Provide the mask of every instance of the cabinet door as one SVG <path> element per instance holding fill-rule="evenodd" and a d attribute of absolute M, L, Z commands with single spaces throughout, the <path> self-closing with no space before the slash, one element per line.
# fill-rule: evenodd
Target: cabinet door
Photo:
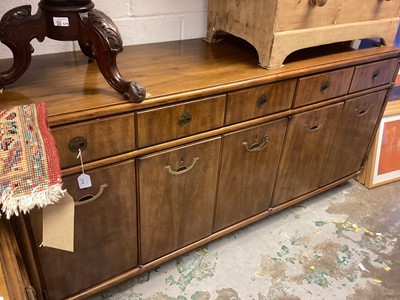
<path fill-rule="evenodd" d="M 385 90 L 380 92 L 361 97 L 346 101 L 344 107 L 329 157 L 322 177 L 321 186 L 325 185 L 357 171 L 361 168 L 361 164 L 364 158 L 382 108 L 385 97 L 387 91 Z"/>
<path fill-rule="evenodd" d="M 278 173 L 277 181 L 273 197 L 273 207 L 317 189 L 320 181 L 333 139 L 343 105 L 343 103 L 339 103 L 334 105 L 293 116 L 289 123 L 288 133 L 283 151 Z"/>
<path fill-rule="evenodd" d="M 98 199 L 75 207 L 74 252 L 69 252 L 47 247 L 39 247 L 42 241 L 42 217 L 41 210 L 35 210 L 30 215 L 31 222 L 40 263 L 49 299 L 62 299 L 84 289 L 137 266 L 138 262 L 137 247 L 137 229 L 135 191 L 135 170 L 134 161 L 128 161 L 123 163 L 86 172 L 91 175 L 92 187 L 85 190 L 80 190 L 76 179 L 79 174 L 63 178 L 64 187 L 76 201 L 88 195 L 95 195 L 100 191 L 99 187 L 103 185 L 104 191 Z"/>
<path fill-rule="evenodd" d="M 222 161 L 215 218 L 214 229 L 216 231 L 264 211 L 269 208 L 274 184 L 287 123 L 287 119 L 228 134 L 223 137 L 223 148 Z"/>
<path fill-rule="evenodd" d="M 211 234 L 215 202 L 220 149 L 220 137 L 210 140 L 174 149 L 140 158 L 139 163 L 140 220 L 141 252 L 141 264 L 146 263 L 203 238 Z"/>

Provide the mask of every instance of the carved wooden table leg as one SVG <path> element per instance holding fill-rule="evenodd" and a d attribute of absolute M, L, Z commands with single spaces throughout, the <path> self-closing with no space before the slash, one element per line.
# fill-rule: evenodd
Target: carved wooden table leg
<path fill-rule="evenodd" d="M 43 41 L 45 37 L 45 20 L 42 14 L 39 13 L 33 16 L 31 14 L 31 6 L 28 5 L 17 7 L 7 12 L 2 18 L 0 22 L 0 41 L 10 48 L 14 56 L 13 64 L 9 69 L 3 72 L 0 72 L 0 88 L 15 81 L 21 77 L 29 67 L 31 60 L 31 53 L 34 52 L 30 42 L 33 38 L 37 38 L 39 41 Z"/>
<path fill-rule="evenodd" d="M 116 61 L 116 57 L 123 49 L 121 37 L 117 28 L 110 18 L 100 11 L 93 9 L 94 5 L 91 0 L 40 0 L 38 12 L 31 16 L 31 6 L 22 6 L 12 9 L 5 14 L 0 21 L 0 41 L 12 50 L 14 62 L 8 70 L 0 73 L 0 89 L 20 78 L 29 67 L 33 50 L 30 41 L 36 37 L 40 42 L 46 37 L 62 41 L 71 41 L 78 40 L 82 52 L 90 58 L 96 60 L 100 71 L 109 84 L 117 91 L 123 95 L 126 100 L 137 102 L 143 101 L 146 95 L 144 87 L 137 82 L 124 80 L 119 72 Z"/>
<path fill-rule="evenodd" d="M 127 81 L 123 79 L 119 72 L 116 61 L 117 54 L 123 51 L 122 40 L 117 28 L 109 17 L 99 10 L 93 9 L 87 13 L 80 13 L 82 23 L 81 21 L 79 32 L 79 43 L 83 52 L 91 58 L 96 59 L 99 69 L 104 77 L 112 87 L 123 95 L 126 100 L 140 101 L 144 99 L 146 95 L 144 87 L 138 83 L 133 81 Z"/>

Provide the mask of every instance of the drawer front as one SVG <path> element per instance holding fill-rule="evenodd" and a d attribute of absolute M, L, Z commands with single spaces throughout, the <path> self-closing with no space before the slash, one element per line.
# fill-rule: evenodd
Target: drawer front
<path fill-rule="evenodd" d="M 372 0 L 368 1 L 364 0 L 351 0 L 353 1 L 342 0 L 341 3 L 340 11 L 337 17 L 337 23 L 340 24 L 383 19 L 397 17 L 399 12 L 400 4 L 400 0 Z"/>
<path fill-rule="evenodd" d="M 53 128 L 52 133 L 55 139 L 60 159 L 61 168 L 65 168 L 81 164 L 77 158 L 78 148 L 82 148 L 82 155 L 84 162 L 88 162 L 134 150 L 135 146 L 134 114 L 127 114 L 127 115 L 102 119 L 61 127 Z"/>
<path fill-rule="evenodd" d="M 91 202 L 87 201 L 75 207 L 74 238 L 74 252 L 69 252 L 46 247 L 39 247 L 42 241 L 42 210 L 35 210 L 29 215 L 32 226 L 39 259 L 47 289 L 49 299 L 63 299 L 86 288 L 133 268 L 138 265 L 137 252 L 137 235 L 135 189 L 135 164 L 132 160 L 123 163 L 93 170 L 87 172 L 91 177 L 92 187 L 85 190 L 80 190 L 76 179 L 79 174 L 63 178 L 64 186 L 76 201 L 82 198 L 94 199 L 89 196 L 101 193 L 97 199 Z"/>
<path fill-rule="evenodd" d="M 282 0 L 278 0 L 278 8 L 276 14 L 276 19 L 275 32 L 327 26 L 338 24 L 343 24 L 397 17 L 400 5 L 400 0 L 393 0 L 389 1 L 379 0 L 328 0 L 323 6 L 311 5 L 309 0 L 305 1 Z"/>
<path fill-rule="evenodd" d="M 352 77 L 354 72 L 354 68 L 347 68 L 339 70 L 316 75 L 300 78 L 295 98 L 295 107 L 299 107 L 304 105 L 318 102 L 324 100 L 340 96 L 347 94 L 349 89 Z"/>
<path fill-rule="evenodd" d="M 211 234 L 214 210 L 221 141 L 220 137 L 202 142 L 139 158 L 139 174 L 141 249 L 141 265 L 203 238 Z"/>
<path fill-rule="evenodd" d="M 395 58 L 391 59 L 359 66 L 356 67 L 353 80 L 350 88 L 350 92 L 355 92 L 385 84 L 390 83 L 394 77 L 394 72 L 396 71 L 399 59 Z"/>
<path fill-rule="evenodd" d="M 143 111 L 138 113 L 138 145 L 140 148 L 168 141 L 206 131 L 218 128 L 223 126 L 226 96 L 224 95 L 181 104 Z"/>
<path fill-rule="evenodd" d="M 291 108 L 296 82 L 296 80 L 289 80 L 282 82 L 264 85 L 259 87 L 244 90 L 228 94 L 226 120 L 227 125 L 259 117 Z"/>
<path fill-rule="evenodd" d="M 335 24 L 335 19 L 337 16 L 338 7 L 340 3 L 340 0 L 328 0 L 324 6 L 314 6 L 310 5 L 308 0 L 304 1 L 282 0 L 278 0 L 278 8 L 276 14 L 276 19 L 275 32 L 309 28 L 325 26 Z"/>

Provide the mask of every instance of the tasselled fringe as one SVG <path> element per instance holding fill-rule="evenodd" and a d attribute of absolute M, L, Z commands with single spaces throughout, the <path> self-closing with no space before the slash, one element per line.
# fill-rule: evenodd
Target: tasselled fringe
<path fill-rule="evenodd" d="M 37 192 L 37 188 L 33 190 L 30 194 L 22 196 L 15 196 L 15 190 L 8 188 L 4 190 L 0 198 L 0 204 L 1 208 L 0 219 L 2 214 L 5 214 L 8 220 L 13 215 L 17 216 L 21 213 L 27 213 L 36 206 L 41 208 L 47 205 L 56 203 L 63 197 L 66 190 L 62 190 L 62 184 L 54 184 L 45 189 L 41 191 Z"/>

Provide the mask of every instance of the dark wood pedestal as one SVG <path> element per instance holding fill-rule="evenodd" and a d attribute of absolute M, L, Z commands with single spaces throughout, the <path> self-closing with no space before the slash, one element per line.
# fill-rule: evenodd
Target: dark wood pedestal
<path fill-rule="evenodd" d="M 12 66 L 7 70 L 0 73 L 0 89 L 20 78 L 30 65 L 33 48 L 29 42 L 35 38 L 41 42 L 47 37 L 53 39 L 63 41 L 78 41 L 82 52 L 91 59 L 95 59 L 102 74 L 109 84 L 117 91 L 122 94 L 125 99 L 136 102 L 142 102 L 146 95 L 144 87 L 135 81 L 127 81 L 122 78 L 116 63 L 116 57 L 123 49 L 121 36 L 117 28 L 111 19 L 101 11 L 94 9 L 94 3 L 90 0 L 40 0 L 37 14 L 31 15 L 31 5 L 20 6 L 7 11 L 0 21 L 0 41 L 12 50 L 14 60 Z"/>

